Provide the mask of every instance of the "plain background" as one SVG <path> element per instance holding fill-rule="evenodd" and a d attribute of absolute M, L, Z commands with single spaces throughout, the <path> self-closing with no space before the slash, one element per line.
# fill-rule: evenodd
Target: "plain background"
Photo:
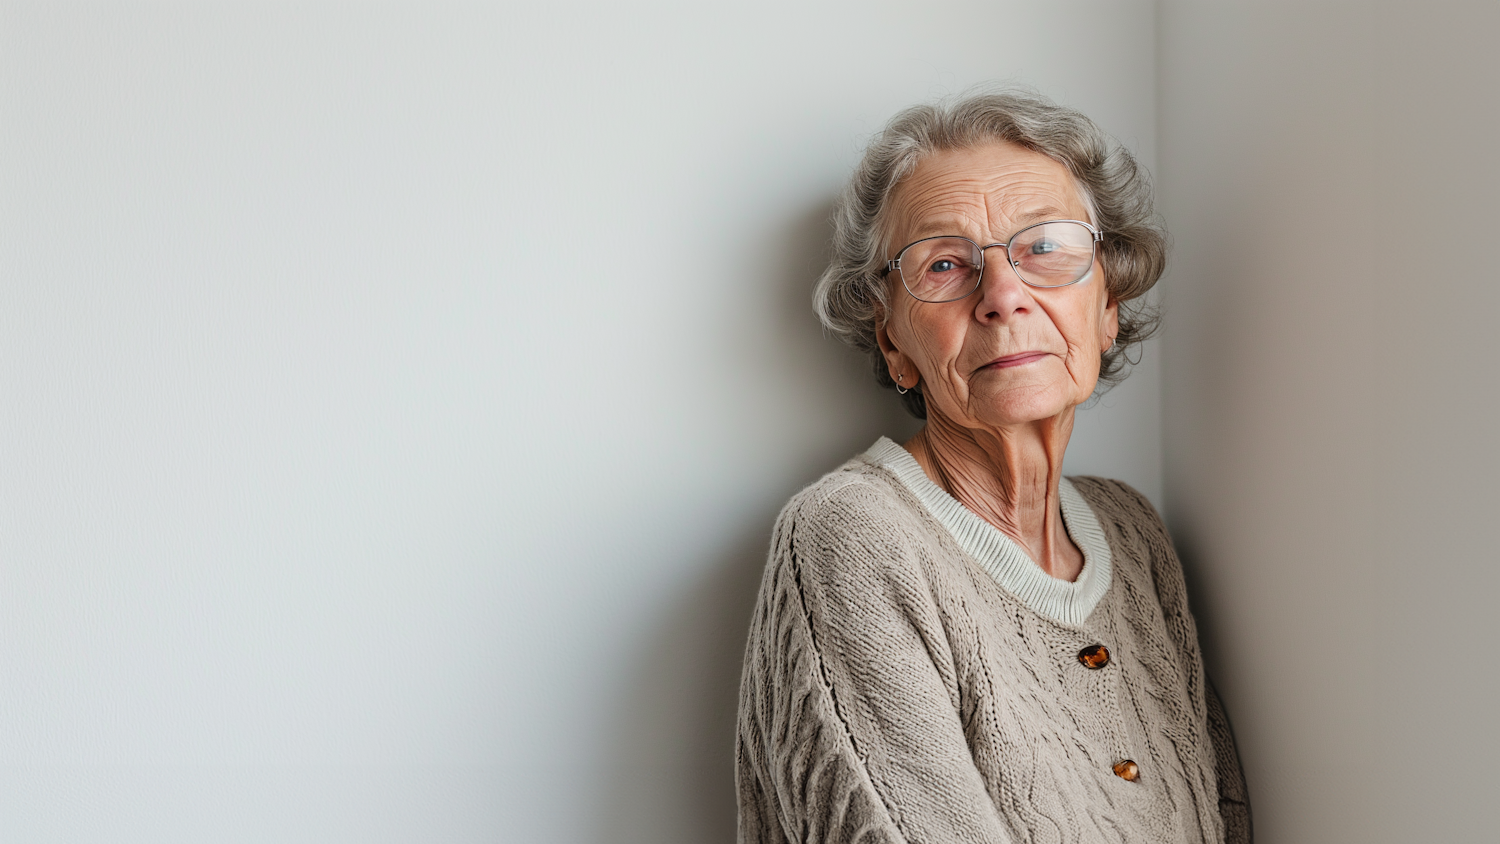
<path fill-rule="evenodd" d="M 1081 414 L 1067 469 L 1125 478 L 1164 507 L 1184 552 L 1212 669 L 1238 726 L 1262 841 L 1480 841 L 1494 693 L 1482 623 L 1496 586 L 1492 545 L 1495 386 L 1481 350 L 1492 345 L 1495 109 L 1484 59 L 1497 22 L 1476 3 L 1430 15 L 1376 6 L 1106 2 L 1051 3 L 601 4 L 533 6 L 0 6 L 0 837 L 7 841 L 694 842 L 733 838 L 732 731 L 740 652 L 772 518 L 787 496 L 875 439 L 915 430 L 859 359 L 822 334 L 808 308 L 833 198 L 866 139 L 898 108 L 994 81 L 1031 86 L 1092 116 L 1155 170 L 1177 257 L 1163 288 L 1170 326 L 1129 381 Z"/>
<path fill-rule="evenodd" d="M 1500 511 L 1500 373 L 1494 368 L 1500 295 L 1495 232 L 1500 226 L 1500 100 L 1493 58 L 1500 27 L 1500 7 L 1492 3 L 1169 3 L 1160 6 L 1159 197 L 1178 247 L 1165 288 L 1171 324 L 1163 339 L 1167 507 L 1171 526 L 1187 565 L 1210 667 L 1231 708 L 1252 794 L 1259 842 L 1494 842 L 1500 835 L 1493 811 L 1500 738 L 1489 725 L 1500 706 L 1500 679 L 1490 661 L 1500 565 L 1492 530 Z"/>
<path fill-rule="evenodd" d="M 886 434 L 906 436 L 915 426 L 810 314 L 810 286 L 822 263 L 832 201 L 869 136 L 899 108 L 997 79 L 1034 86 L 1089 113 L 1152 163 L 1155 143 L 1153 19 L 1148 3 L 1071 3 L 1052 24 L 985 50 L 972 33 L 1003 33 L 1031 7 L 1017 3 L 708 4 L 704 2 L 524 6 L 332 5 L 8 7 L 3 20 L 4 303 L 0 303 L 0 490 L 4 683 L 0 685 L 0 838 L 7 841 L 706 842 L 733 837 L 733 716 L 744 637 L 774 515 L 790 494 Z M 1125 477 L 1161 500 L 1160 389 L 1156 360 L 1084 418 L 1069 468 Z"/>

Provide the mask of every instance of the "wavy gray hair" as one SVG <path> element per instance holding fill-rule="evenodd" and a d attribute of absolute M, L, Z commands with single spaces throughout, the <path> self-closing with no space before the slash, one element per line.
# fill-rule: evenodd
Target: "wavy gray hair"
<path fill-rule="evenodd" d="M 1102 392 L 1125 377 L 1128 349 L 1150 337 L 1159 325 L 1159 314 L 1142 299 L 1164 272 L 1167 246 L 1165 230 L 1154 211 L 1149 178 L 1132 156 L 1084 115 L 1034 94 L 1010 91 L 973 95 L 945 103 L 917 106 L 899 113 L 870 144 L 835 207 L 831 262 L 815 285 L 813 307 L 825 327 L 848 344 L 869 354 L 877 382 L 895 388 L 876 340 L 876 314 L 889 312 L 889 295 L 894 285 L 878 275 L 885 265 L 888 246 L 884 229 L 888 202 L 898 184 L 929 154 L 995 142 L 1010 142 L 1045 155 L 1064 165 L 1073 177 L 1092 216 L 1091 222 L 1106 234 L 1098 249 L 1110 299 L 1119 303 L 1119 332 L 1114 346 L 1102 355 L 1099 379 Z M 926 405 L 919 388 L 900 396 L 909 412 L 925 420 Z"/>

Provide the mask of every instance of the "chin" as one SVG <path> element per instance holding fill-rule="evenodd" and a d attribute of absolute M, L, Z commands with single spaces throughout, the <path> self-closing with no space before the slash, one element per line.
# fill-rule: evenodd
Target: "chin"
<path fill-rule="evenodd" d="M 983 413 L 978 414 L 983 422 L 999 426 L 1031 423 L 1055 418 L 1077 405 L 1070 398 L 1053 395 L 1032 395 L 1003 397 L 987 403 Z"/>

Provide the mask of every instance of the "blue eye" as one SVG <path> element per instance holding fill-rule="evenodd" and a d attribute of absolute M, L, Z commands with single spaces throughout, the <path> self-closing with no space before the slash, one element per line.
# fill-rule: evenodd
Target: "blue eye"
<path fill-rule="evenodd" d="M 1054 241 L 1045 239 L 1040 239 L 1033 243 L 1030 250 L 1031 254 L 1037 255 L 1050 253 L 1060 248 L 1060 245 Z"/>
<path fill-rule="evenodd" d="M 957 269 L 957 265 L 952 261 L 944 259 L 933 263 L 929 269 L 929 272 L 935 272 L 940 273 L 949 272 Z"/>

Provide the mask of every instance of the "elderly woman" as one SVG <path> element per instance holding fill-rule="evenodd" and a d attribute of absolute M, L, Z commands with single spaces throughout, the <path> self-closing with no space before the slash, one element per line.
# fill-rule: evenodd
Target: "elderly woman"
<path fill-rule="evenodd" d="M 998 94 L 904 111 L 871 143 L 837 209 L 832 263 L 816 286 L 816 309 L 828 329 L 871 355 L 878 377 L 926 426 L 904 445 L 886 439 L 797 495 L 780 515 L 747 646 L 738 719 L 737 770 L 741 842 L 1248 842 L 1248 806 L 1233 741 L 1217 699 L 1206 683 L 1180 565 L 1164 526 L 1148 501 L 1124 482 L 1060 474 L 1077 407 L 1122 373 L 1126 350 L 1155 327 L 1141 300 L 1164 268 L 1164 236 L 1155 219 L 1146 178 L 1129 155 L 1082 115 L 1030 95 Z"/>

